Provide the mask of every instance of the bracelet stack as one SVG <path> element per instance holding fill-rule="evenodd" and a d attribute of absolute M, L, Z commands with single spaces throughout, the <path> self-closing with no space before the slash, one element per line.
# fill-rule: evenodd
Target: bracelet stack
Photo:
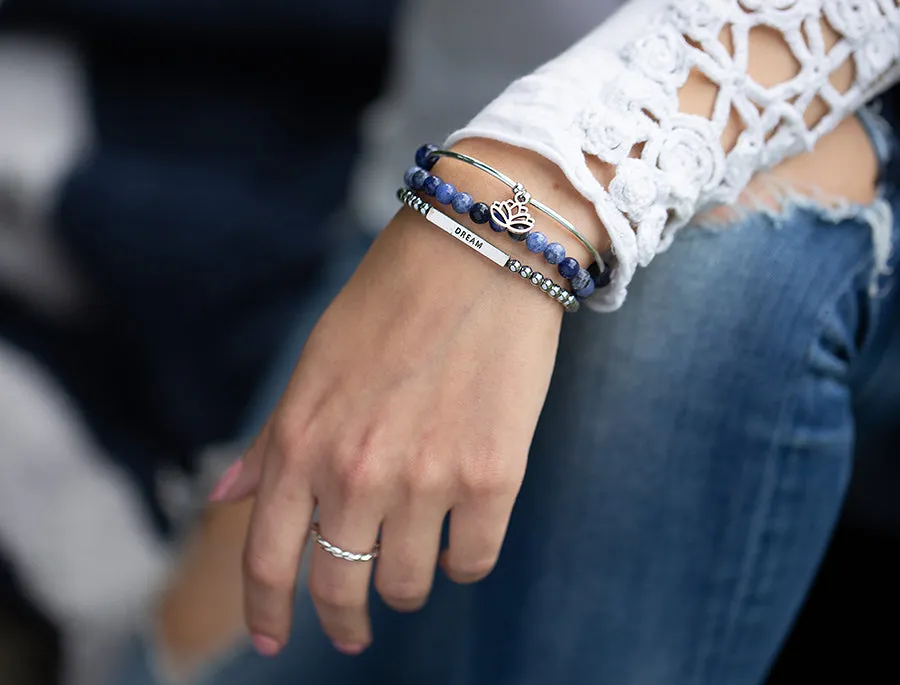
<path fill-rule="evenodd" d="M 579 302 L 575 295 L 527 265 L 523 265 L 520 260 L 512 258 L 493 244 L 470 231 L 450 217 L 419 197 L 410 189 L 400 188 L 398 192 L 398 199 L 412 209 L 419 212 L 430 222 L 472 249 L 481 254 L 499 266 L 519 275 L 523 280 L 527 280 L 564 306 L 567 312 L 576 312 L 579 308 Z"/>
<path fill-rule="evenodd" d="M 404 174 L 405 189 L 398 190 L 398 199 L 423 214 L 428 220 L 498 264 L 528 280 L 565 306 L 567 311 L 576 311 L 579 302 L 610 283 L 611 268 L 595 248 L 570 222 L 548 207 L 531 197 L 522 184 L 516 182 L 484 163 L 467 155 L 424 144 L 416 153 L 416 164 Z M 420 198 L 414 191 L 421 191 L 435 198 L 438 203 L 450 206 L 457 214 L 466 215 L 476 224 L 487 224 L 497 233 L 506 233 L 513 240 L 524 243 L 529 252 L 542 255 L 545 262 L 555 267 L 560 276 L 569 281 L 572 294 L 531 267 L 508 255 Z M 440 157 L 455 159 L 475 167 L 505 184 L 514 193 L 511 200 L 499 200 L 489 204 L 475 200 L 470 193 L 466 193 L 429 172 Z M 551 242 L 545 233 L 534 230 L 535 220 L 528 211 L 530 205 L 554 220 L 585 247 L 594 259 L 589 268 L 583 268 L 575 258 L 567 256 L 565 248 L 560 242 Z"/>

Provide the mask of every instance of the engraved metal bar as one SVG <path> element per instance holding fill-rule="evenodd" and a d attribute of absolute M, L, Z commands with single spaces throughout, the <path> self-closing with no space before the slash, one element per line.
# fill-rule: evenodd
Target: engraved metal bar
<path fill-rule="evenodd" d="M 427 220 L 458 240 L 489 259 L 500 267 L 505 267 L 509 259 L 509 255 L 470 231 L 445 214 L 431 207 L 425 215 Z"/>
<path fill-rule="evenodd" d="M 428 221 L 470 248 L 482 255 L 501 267 L 505 267 L 509 261 L 510 256 L 480 236 L 470 231 L 447 215 L 428 204 L 409 190 L 403 189 L 398 191 L 398 198 L 407 205 L 423 214 Z"/>

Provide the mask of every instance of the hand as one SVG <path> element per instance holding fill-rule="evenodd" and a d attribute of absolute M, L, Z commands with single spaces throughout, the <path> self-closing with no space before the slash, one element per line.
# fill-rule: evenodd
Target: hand
<path fill-rule="evenodd" d="M 475 582 L 489 573 L 497 560 L 509 517 L 525 471 L 527 454 L 552 373 L 563 308 L 531 286 L 467 249 L 406 209 L 383 231 L 351 280 L 324 314 L 307 342 L 290 383 L 274 413 L 239 467 L 228 476 L 226 500 L 257 494 L 244 554 L 246 621 L 258 650 L 272 655 L 284 645 L 289 633 L 295 581 L 315 506 L 322 536 L 347 551 L 366 553 L 380 536 L 381 553 L 374 565 L 376 589 L 390 606 L 402 611 L 417 610 L 427 601 L 439 555 L 442 521 L 450 512 L 450 546 L 441 556 L 441 566 L 455 582 Z M 314 545 L 308 584 L 325 633 L 346 653 L 359 653 L 372 641 L 366 600 L 373 564 L 338 560 Z M 498 235 L 491 240 L 508 248 L 516 244 Z"/>

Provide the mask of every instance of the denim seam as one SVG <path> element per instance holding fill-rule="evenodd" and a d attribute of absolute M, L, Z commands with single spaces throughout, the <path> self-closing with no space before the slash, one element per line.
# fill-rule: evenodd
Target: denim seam
<path fill-rule="evenodd" d="M 724 616 L 720 615 L 710 625 L 703 648 L 698 650 L 697 666 L 693 671 L 701 675 L 697 683 L 718 683 L 721 679 L 711 677 L 722 670 L 720 655 L 729 654 L 739 632 L 740 617 L 754 596 L 762 578 L 761 568 L 766 558 L 770 558 L 774 544 L 763 544 L 764 535 L 772 532 L 770 521 L 777 502 L 782 476 L 789 461 L 789 455 L 779 455 L 779 447 L 791 422 L 789 418 L 799 403 L 798 391 L 793 391 L 783 398 L 776 426 L 767 452 L 763 481 L 760 486 L 752 522 L 742 557 L 740 571 L 729 609 Z M 820 337 L 826 322 L 826 312 L 835 302 L 836 298 L 828 298 L 820 307 L 814 318 L 817 325 L 801 361 L 797 363 L 794 374 L 797 381 L 802 380 L 804 368 L 808 368 L 816 342 Z M 871 252 L 867 249 L 853 267 L 847 271 L 834 291 L 842 298 L 857 283 L 872 262 Z M 858 222 L 865 229 L 864 221 L 850 217 L 846 220 Z M 787 387 L 794 388 L 800 384 L 790 383 Z"/>
<path fill-rule="evenodd" d="M 804 368 L 808 368 L 812 360 L 816 343 L 820 339 L 827 322 L 827 312 L 842 298 L 856 288 L 856 284 L 872 262 L 872 256 L 867 250 L 857 261 L 853 268 L 849 269 L 834 290 L 837 296 L 833 298 L 827 298 L 820 306 L 814 318 L 817 324 L 805 352 L 802 364 L 798 365 L 797 380 L 802 380 Z M 766 468 L 766 477 L 772 475 L 771 460 L 777 460 L 778 445 L 782 442 L 787 426 L 792 423 L 788 418 L 796 407 L 799 399 L 797 392 L 793 392 L 783 404 L 773 436 Z M 779 486 L 778 478 L 773 482 L 768 482 L 763 485 L 769 490 L 769 498 L 767 502 L 766 515 L 771 514 Z M 749 591 L 737 598 L 728 623 L 732 627 L 740 613 L 740 608 L 753 594 Z M 754 559 L 747 561 L 743 578 L 748 586 L 755 569 L 759 567 L 758 548 L 754 553 Z M 760 530 L 756 531 L 753 540 L 758 542 L 765 530 L 765 522 L 768 518 L 761 518 L 759 522 Z M 862 220 L 851 218 L 847 220 L 858 222 L 861 227 L 865 227 Z M 784 468 L 787 458 L 781 460 L 779 472 Z M 762 511 L 757 510 L 757 516 L 763 517 Z M 728 639 L 727 643 L 734 642 Z"/>
<path fill-rule="evenodd" d="M 734 663 L 722 668 L 721 662 L 733 655 L 741 655 L 741 632 L 760 628 L 759 614 L 753 612 L 753 607 L 771 600 L 777 580 L 778 562 L 785 550 L 790 550 L 796 528 L 784 525 L 784 507 L 797 483 L 800 450 L 794 445 L 783 444 L 780 438 L 776 437 L 773 456 L 766 474 L 771 480 L 766 484 L 767 494 L 764 513 L 761 507 L 758 511 L 758 527 L 753 538 L 753 553 L 747 557 L 747 566 L 742 579 L 746 581 L 740 593 L 736 596 L 732 614 L 724 632 L 723 649 L 718 651 L 720 661 L 718 677 L 708 682 L 713 683 L 729 682 L 724 677 L 731 674 L 730 669 L 745 667 L 746 657 L 738 656 Z M 766 672 L 771 668 L 789 634 L 802 602 L 801 597 L 790 620 L 784 628 L 784 634 L 778 636 L 778 641 L 766 667 Z M 789 415 L 797 410 L 802 393 L 795 393 L 792 398 Z M 815 562 L 814 571 L 808 579 L 807 591 L 814 578 L 821 560 L 820 556 Z"/>
<path fill-rule="evenodd" d="M 790 410 L 796 402 L 796 393 L 783 397 L 776 428 L 766 454 L 763 481 L 760 486 L 752 521 L 742 556 L 739 573 L 728 611 L 712 624 L 722 623 L 721 629 L 711 624 L 706 641 L 706 650 L 698 650 L 698 664 L 705 664 L 705 668 L 699 665 L 693 670 L 701 676 L 697 681 L 698 685 L 706 683 L 720 683 L 719 679 L 711 677 L 721 669 L 721 655 L 727 653 L 722 647 L 732 644 L 738 632 L 736 628 L 742 609 L 753 594 L 762 555 L 762 539 L 767 529 L 779 480 L 778 476 L 783 460 L 779 460 L 777 447 L 784 432 Z M 798 370 L 803 367 L 798 363 Z"/>

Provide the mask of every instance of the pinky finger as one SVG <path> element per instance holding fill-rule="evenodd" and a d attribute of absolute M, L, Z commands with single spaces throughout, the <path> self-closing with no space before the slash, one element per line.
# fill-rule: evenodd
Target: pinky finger
<path fill-rule="evenodd" d="M 442 567 L 451 580 L 458 583 L 473 583 L 483 579 L 492 571 L 497 562 L 505 535 L 515 498 L 497 497 L 462 502 L 451 510 L 449 548 L 442 553 L 440 561 Z"/>

